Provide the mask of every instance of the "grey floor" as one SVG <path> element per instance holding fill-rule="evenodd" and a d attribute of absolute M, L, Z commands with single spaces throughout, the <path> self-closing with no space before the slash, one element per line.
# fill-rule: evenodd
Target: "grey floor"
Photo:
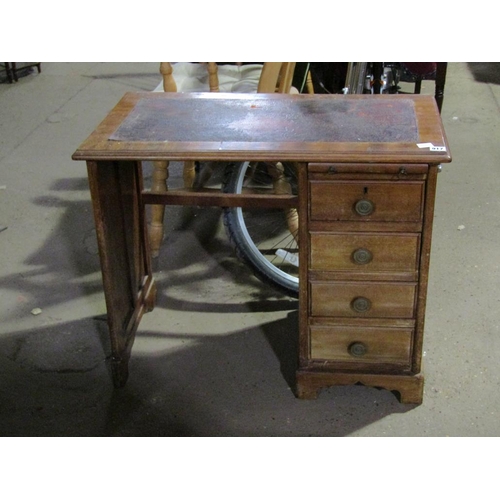
<path fill-rule="evenodd" d="M 157 308 L 143 318 L 133 351 L 128 384 L 115 391 L 110 380 L 104 304 L 85 165 L 71 160 L 72 153 L 127 91 L 149 91 L 159 83 L 158 63 L 42 63 L 42 74 L 33 73 L 12 84 L 0 84 L 0 229 L 0 309 L 0 436 L 496 436 L 500 434 L 500 373 L 497 366 L 500 352 L 500 185 L 498 181 L 500 78 L 499 64 L 449 63 L 442 117 L 454 160 L 439 176 L 424 347 L 425 394 L 422 406 L 401 405 L 391 392 L 358 386 L 326 389 L 313 401 L 297 400 L 292 391 L 297 330 L 297 302 L 267 289 L 235 258 L 223 231 L 218 210 L 171 208 L 167 213 L 167 238 L 155 266 L 159 292 Z M 433 93 L 433 83 L 427 82 L 423 91 Z M 172 182 L 180 178 L 174 167 Z"/>

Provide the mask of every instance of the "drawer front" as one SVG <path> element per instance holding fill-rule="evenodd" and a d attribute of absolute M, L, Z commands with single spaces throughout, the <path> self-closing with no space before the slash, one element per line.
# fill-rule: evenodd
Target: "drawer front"
<path fill-rule="evenodd" d="M 311 326 L 310 330 L 311 340 L 311 358 L 346 363 L 380 363 L 384 363 L 397 365 L 403 368 L 410 366 L 412 336 L 413 330 L 402 328 L 361 328 L 341 326 Z"/>
<path fill-rule="evenodd" d="M 368 283 L 336 282 L 332 283 L 326 282 L 312 282 L 310 286 L 311 316 L 346 317 L 375 318 L 414 318 L 416 285 L 408 283 Z"/>
<path fill-rule="evenodd" d="M 310 233 L 310 269 L 314 271 L 355 271 L 378 272 L 412 272 L 417 270 L 420 241 L 420 234 L 370 233 Z"/>
<path fill-rule="evenodd" d="M 425 164 L 398 164 L 356 163 L 315 163 L 313 162 L 308 164 L 309 179 L 317 177 L 319 180 L 330 181 L 330 182 L 338 180 L 338 175 L 350 175 L 349 180 L 356 180 L 355 176 L 359 175 L 363 175 L 364 180 L 379 180 L 374 178 L 376 176 L 384 176 L 392 181 L 416 180 L 421 178 L 425 178 L 429 167 Z"/>
<path fill-rule="evenodd" d="M 424 185 L 423 181 L 407 182 L 373 182 L 351 181 L 342 182 L 310 181 L 310 219 L 321 221 L 371 221 L 418 222 L 422 221 Z"/>

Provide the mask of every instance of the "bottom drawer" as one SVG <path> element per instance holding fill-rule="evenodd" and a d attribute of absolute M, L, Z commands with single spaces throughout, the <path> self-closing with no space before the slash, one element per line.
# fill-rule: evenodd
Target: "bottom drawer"
<path fill-rule="evenodd" d="M 410 367 L 411 350 L 413 329 L 407 328 L 360 327 L 342 326 L 310 326 L 311 348 L 311 358 L 346 363 L 368 363 L 395 364 L 402 367 Z"/>

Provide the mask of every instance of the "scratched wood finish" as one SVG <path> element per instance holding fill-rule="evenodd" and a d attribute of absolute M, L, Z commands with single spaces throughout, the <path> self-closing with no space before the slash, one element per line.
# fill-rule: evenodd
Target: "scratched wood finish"
<path fill-rule="evenodd" d="M 421 96 L 309 95 L 258 94 L 254 95 L 214 93 L 188 94 L 168 93 L 128 93 L 73 155 L 74 160 L 120 159 L 145 160 L 211 160 L 230 161 L 253 160 L 321 162 L 372 162 L 401 163 L 402 158 L 409 163 L 438 163 L 450 161 L 447 141 L 439 120 L 435 100 L 429 96 Z M 338 137 L 333 136 L 328 140 L 297 141 L 293 130 L 301 123 L 292 123 L 287 116 L 291 103 L 300 102 L 313 103 L 316 109 L 331 102 L 348 102 L 367 99 L 380 100 L 387 103 L 385 120 L 397 119 L 396 110 L 391 110 L 390 103 L 400 98 L 411 99 L 414 104 L 416 124 L 418 135 L 416 142 L 339 142 Z M 194 117 L 189 113 L 176 115 L 176 124 L 187 133 L 178 141 L 113 141 L 109 140 L 140 101 L 156 102 L 161 100 L 163 108 L 168 115 L 168 102 L 196 102 L 198 111 L 196 117 L 199 127 L 217 131 L 214 140 L 200 141 L 190 137 L 189 131 Z M 254 138 L 232 142 L 227 140 L 227 123 L 231 123 L 231 117 L 223 113 L 213 116 L 209 120 L 205 118 L 204 107 L 218 100 L 223 101 L 234 100 L 244 105 L 246 101 L 263 105 L 269 101 L 273 103 L 274 117 L 266 122 L 257 118 L 261 137 L 274 136 L 278 123 L 286 125 L 280 127 L 280 136 L 272 140 L 258 141 Z M 446 151 L 439 152 L 417 147 L 417 143 L 429 143 L 446 148 Z M 328 118 L 328 113 L 317 113 L 313 116 L 318 130 Z M 368 119 L 367 123 L 374 128 L 379 127 L 379 123 Z M 240 123 L 240 127 L 245 128 L 245 123 Z"/>
<path fill-rule="evenodd" d="M 412 329 L 380 328 L 361 328 L 341 326 L 312 326 L 311 331 L 311 356 L 316 359 L 334 360 L 339 362 L 350 363 L 375 364 L 391 364 L 396 365 L 403 369 L 409 369 L 410 363 Z M 366 352 L 361 359 L 349 354 L 349 349 L 355 342 L 365 346 Z"/>
<path fill-rule="evenodd" d="M 368 232 L 366 233 L 311 233 L 310 267 L 311 271 L 345 271 L 365 273 L 372 272 L 411 272 L 416 270 L 420 248 L 420 237 L 419 233 L 409 234 Z M 360 248 L 371 253 L 371 259 L 365 263 L 356 262 L 353 256 Z"/>
<path fill-rule="evenodd" d="M 418 222 L 422 220 L 424 186 L 424 182 L 390 182 L 367 180 L 363 181 L 350 181 L 322 182 L 314 181 L 310 182 L 311 212 L 310 220 L 373 221 L 391 221 Z M 356 211 L 357 203 L 363 201 L 373 206 L 371 213 L 361 214 Z"/>
<path fill-rule="evenodd" d="M 425 179 L 427 172 L 427 165 L 399 163 L 392 164 L 374 163 L 312 163 L 308 163 L 309 180 L 335 180 L 345 175 L 347 180 L 355 179 L 359 176 L 366 181 L 366 174 L 370 173 L 370 179 L 376 179 L 396 181 L 401 180 L 412 180 Z"/>
<path fill-rule="evenodd" d="M 416 283 L 405 283 L 341 282 L 320 282 L 312 281 L 310 287 L 310 308 L 312 316 L 347 317 L 382 318 L 413 318 L 415 313 Z M 357 307 L 356 301 L 362 299 L 364 308 Z"/>
<path fill-rule="evenodd" d="M 424 216 L 424 225 L 422 233 L 422 242 L 420 256 L 419 283 L 418 284 L 418 308 L 416 314 L 417 325 L 414 340 L 412 365 L 415 373 L 420 373 L 422 366 L 422 356 L 426 306 L 430 259 L 434 213 L 437 182 L 438 168 L 437 164 L 429 167 L 429 174 L 427 182 Z"/>
<path fill-rule="evenodd" d="M 137 328 L 144 313 L 150 311 L 154 308 L 156 289 L 152 273 L 144 215 L 144 208 L 140 200 L 142 189 L 142 170 L 139 162 L 95 162 L 89 161 L 87 165 L 102 272 L 111 347 L 111 365 L 115 386 L 120 387 L 124 385 L 128 377 L 128 363 Z"/>
<path fill-rule="evenodd" d="M 287 127 L 288 113 L 300 100 L 299 108 L 316 110 L 308 119 L 317 127 L 334 116 L 327 114 L 332 102 L 345 101 L 341 106 L 363 108 L 368 101 L 387 104 L 383 123 L 398 123 L 396 96 L 330 96 L 174 94 L 128 93 L 74 154 L 73 159 L 87 161 L 103 276 L 112 351 L 113 378 L 116 386 L 124 385 L 128 375 L 128 361 L 137 328 L 143 313 L 154 307 L 155 286 L 152 276 L 143 207 L 149 203 L 224 204 L 222 193 L 172 193 L 164 199 L 143 189 L 140 162 L 145 160 L 298 161 L 299 199 L 282 195 L 269 203 L 290 208 L 298 205 L 300 242 L 299 345 L 299 365 L 296 390 L 299 398 L 314 398 L 323 387 L 360 383 L 399 392 L 401 402 L 417 404 L 422 401 L 423 387 L 421 364 L 434 205 L 438 165 L 452 160 L 434 99 L 429 96 L 404 96 L 413 103 L 416 140 L 397 142 L 380 139 L 380 130 L 370 131 L 377 140 L 345 142 L 347 135 L 310 137 L 293 135 L 297 124 Z M 161 103 L 161 111 L 170 115 L 170 102 L 177 111 L 185 101 L 200 106 L 200 114 L 176 112 L 175 119 L 185 135 L 177 140 L 120 140 L 117 131 L 141 100 Z M 220 134 L 201 141 L 189 133 L 193 121 L 203 116 L 204 103 L 223 102 L 230 98 L 243 106 L 273 104 L 273 119 L 257 119 L 259 136 L 234 141 L 223 125 L 232 122 L 231 107 L 221 106 L 221 117 L 202 123 L 202 128 L 219 130 Z M 378 210 L 385 205 L 384 217 L 352 218 L 353 194 L 345 196 L 348 186 L 355 187 L 355 199 L 366 186 L 370 194 L 383 187 L 375 205 Z M 370 245 L 376 258 L 372 267 L 352 267 L 352 251 L 360 243 Z M 354 299 L 370 291 L 373 316 L 358 310 L 356 314 L 347 313 Z M 418 147 L 419 142 L 445 147 L 443 152 Z M 368 113 L 363 127 L 380 127 L 380 122 L 371 120 Z M 261 203 L 255 197 L 244 195 L 241 204 Z M 311 185 L 322 186 L 312 202 Z M 337 245 L 343 246 L 345 255 L 335 255 Z M 329 192 L 333 184 L 342 188 Z"/>
<path fill-rule="evenodd" d="M 243 193 L 235 196 L 215 190 L 206 189 L 202 191 L 197 191 L 190 188 L 172 190 L 162 193 L 145 192 L 142 197 L 145 204 L 213 206 L 228 207 L 245 207 L 254 208 L 257 206 L 262 209 L 281 208 L 296 208 L 298 204 L 297 196 L 293 195 L 285 195 L 277 194 L 269 195 L 253 193 Z"/>
<path fill-rule="evenodd" d="M 298 397 L 305 399 L 316 399 L 320 390 L 325 387 L 330 386 L 342 386 L 360 384 L 373 387 L 386 389 L 396 394 L 399 398 L 401 403 L 408 404 L 421 404 L 423 396 L 424 377 L 418 374 L 411 376 L 392 374 L 351 372 L 347 371 L 327 372 L 319 370 L 314 372 L 299 370 L 297 374 L 298 390 Z"/>
<path fill-rule="evenodd" d="M 422 402 L 424 381 L 421 370 L 426 297 L 437 172 L 437 165 L 400 165 L 387 166 L 364 164 L 317 164 L 308 166 L 308 203 L 302 202 L 307 217 L 308 269 L 302 274 L 309 284 L 301 289 L 308 297 L 302 298 L 301 315 L 300 365 L 297 374 L 297 395 L 302 398 L 315 398 L 322 387 L 352 383 L 361 383 L 397 391 L 401 402 L 418 404 Z M 369 215 L 356 213 L 355 203 L 369 196 L 371 205 Z M 361 249 L 370 257 L 360 262 L 354 255 Z"/>

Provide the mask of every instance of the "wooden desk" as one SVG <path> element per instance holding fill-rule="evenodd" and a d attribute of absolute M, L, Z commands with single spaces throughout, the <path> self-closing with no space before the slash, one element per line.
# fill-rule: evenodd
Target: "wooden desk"
<path fill-rule="evenodd" d="M 112 353 L 113 376 L 116 387 L 126 383 L 131 347 L 142 315 L 155 307 L 155 285 L 151 270 L 144 204 L 182 204 L 232 206 L 298 207 L 300 232 L 299 369 L 297 376 L 297 396 L 305 398 L 315 397 L 321 387 L 359 383 L 399 391 L 402 402 L 419 403 L 422 398 L 421 354 L 436 178 L 440 163 L 452 161 L 436 104 L 431 96 L 351 96 L 128 93 L 73 155 L 73 160 L 86 160 L 102 269 Z M 252 194 L 199 193 L 186 191 L 153 194 L 144 189 L 141 166 L 143 160 L 296 161 L 299 174 L 299 195 L 263 196 Z"/>

